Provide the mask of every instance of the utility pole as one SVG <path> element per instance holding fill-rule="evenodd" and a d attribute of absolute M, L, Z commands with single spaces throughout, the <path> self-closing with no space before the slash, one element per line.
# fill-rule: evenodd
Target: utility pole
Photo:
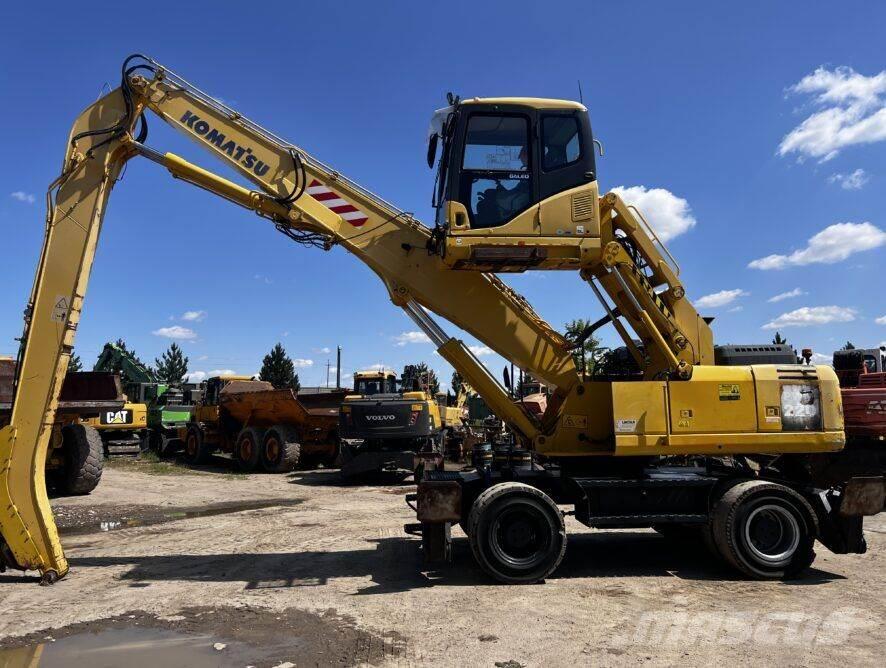
<path fill-rule="evenodd" d="M 341 389 L 341 346 L 337 346 L 337 353 L 336 376 L 336 390 Z"/>
<path fill-rule="evenodd" d="M 331 366 L 329 361 L 327 359 L 326 366 L 326 387 L 328 390 L 329 384 L 329 378 L 330 366 Z"/>

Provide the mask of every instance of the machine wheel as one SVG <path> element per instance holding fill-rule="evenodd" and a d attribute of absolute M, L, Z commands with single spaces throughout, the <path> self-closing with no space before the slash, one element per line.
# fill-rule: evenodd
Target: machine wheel
<path fill-rule="evenodd" d="M 205 442 L 203 430 L 197 425 L 192 424 L 188 426 L 185 440 L 184 457 L 187 463 L 193 465 L 208 463 L 213 448 Z"/>
<path fill-rule="evenodd" d="M 333 443 L 332 452 L 326 455 L 319 457 L 318 462 L 325 468 L 335 468 L 339 463 L 339 459 L 341 452 L 341 443 L 337 436 L 333 436 L 331 439 Z"/>
<path fill-rule="evenodd" d="M 728 489 L 714 506 L 711 522 L 711 535 L 718 551 L 728 564 L 750 577 L 757 579 L 782 579 L 795 577 L 811 565 L 815 557 L 813 546 L 817 533 L 817 527 L 814 511 L 807 501 L 795 491 L 784 485 L 758 480 L 740 482 Z"/>
<path fill-rule="evenodd" d="M 300 447 L 297 429 L 287 425 L 276 425 L 265 433 L 260 452 L 260 460 L 263 470 L 270 473 L 288 472 L 296 468 L 300 460 Z"/>
<path fill-rule="evenodd" d="M 261 453 L 264 434 L 264 430 L 252 427 L 241 429 L 236 441 L 233 452 L 233 457 L 236 467 L 243 472 L 250 472 L 255 470 L 259 464 Z"/>
<path fill-rule="evenodd" d="M 62 430 L 65 467 L 59 480 L 61 491 L 66 495 L 86 495 L 95 489 L 99 483 L 103 473 L 104 446 L 98 431 L 86 425 L 73 424 L 65 426 Z"/>
<path fill-rule="evenodd" d="M 540 490 L 522 483 L 508 482 L 495 485 L 482 492 L 472 506 L 468 520 L 468 534 L 473 553 L 480 566 L 491 576 L 501 582 L 512 584 L 529 584 L 542 580 L 553 572 L 562 561 L 566 548 L 566 530 L 562 513 L 552 499 Z"/>

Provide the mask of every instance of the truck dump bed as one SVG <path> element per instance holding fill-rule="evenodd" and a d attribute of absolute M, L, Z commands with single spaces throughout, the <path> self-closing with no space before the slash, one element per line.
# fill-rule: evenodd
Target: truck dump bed
<path fill-rule="evenodd" d="M 281 424 L 303 425 L 307 428 L 306 433 L 312 430 L 328 432 L 337 428 L 339 407 L 345 393 L 340 392 L 305 395 L 297 398 L 291 389 L 274 389 L 270 383 L 259 381 L 233 381 L 224 387 L 219 394 L 220 405 L 231 417 L 244 426 L 266 427 Z"/>

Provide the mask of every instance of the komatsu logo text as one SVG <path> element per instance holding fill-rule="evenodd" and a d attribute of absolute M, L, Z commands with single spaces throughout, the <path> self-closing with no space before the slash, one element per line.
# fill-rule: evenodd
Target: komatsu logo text
<path fill-rule="evenodd" d="M 208 122 L 202 119 L 193 112 L 189 110 L 184 113 L 180 120 L 187 128 L 207 142 L 215 146 L 222 151 L 248 169 L 252 170 L 257 176 L 263 176 L 268 172 L 269 166 L 255 156 L 251 148 L 242 146 L 233 140 L 227 140 L 226 136 L 210 126 Z"/>

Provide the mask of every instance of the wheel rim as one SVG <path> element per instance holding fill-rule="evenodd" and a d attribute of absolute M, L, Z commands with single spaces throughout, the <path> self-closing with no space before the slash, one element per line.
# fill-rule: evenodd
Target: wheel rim
<path fill-rule="evenodd" d="M 272 437 L 267 440 L 266 445 L 266 456 L 269 462 L 276 462 L 279 456 L 280 452 L 280 446 L 276 438 Z"/>
<path fill-rule="evenodd" d="M 773 504 L 765 504 L 753 509 L 748 515 L 744 524 L 744 534 L 745 542 L 753 556 L 760 561 L 772 566 L 781 566 L 790 562 L 800 544 L 801 534 L 799 523 L 794 514 L 785 506 Z"/>
<path fill-rule="evenodd" d="M 531 568 L 543 562 L 549 552 L 552 539 L 548 520 L 543 511 L 530 503 L 516 507 L 508 508 L 495 518 L 490 531 L 490 547 L 497 560 L 510 567 L 522 570 Z"/>
<path fill-rule="evenodd" d="M 247 437 L 241 440 L 240 454 L 242 461 L 248 461 L 251 459 L 253 452 L 253 444 L 250 438 Z"/>

